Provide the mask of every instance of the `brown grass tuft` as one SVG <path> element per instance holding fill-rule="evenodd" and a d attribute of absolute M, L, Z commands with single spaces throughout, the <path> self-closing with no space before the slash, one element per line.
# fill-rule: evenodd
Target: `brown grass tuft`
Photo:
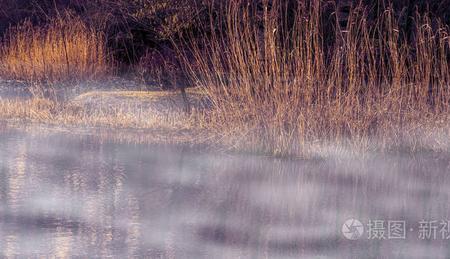
<path fill-rule="evenodd" d="M 311 1 L 310 5 L 299 4 L 291 21 L 284 14 L 288 8 L 283 1 L 275 0 L 265 4 L 260 8 L 253 8 L 244 1 L 230 1 L 226 4 L 225 15 L 220 18 L 224 29 L 210 28 L 211 34 L 197 39 L 191 38 L 186 41 L 192 59 L 184 52 L 186 68 L 193 82 L 204 90 L 212 101 L 212 110 L 203 118 L 212 130 L 227 136 L 222 140 L 240 149 L 260 150 L 277 154 L 303 154 L 318 143 L 359 146 L 368 149 L 391 149 L 404 146 L 419 128 L 439 122 L 448 126 L 448 114 L 450 106 L 449 69 L 450 45 L 449 28 L 439 23 L 432 23 L 428 15 L 415 15 L 414 39 L 407 39 L 392 10 L 388 8 L 373 23 L 369 23 L 364 6 L 356 6 L 351 10 L 346 28 L 340 28 L 338 22 L 329 29 L 325 29 L 325 22 L 335 18 L 326 16 L 321 1 Z"/>
<path fill-rule="evenodd" d="M 54 82 L 81 79 L 87 79 L 96 78 L 110 72 L 111 68 L 103 34 L 87 26 L 80 18 L 68 14 L 54 19 L 44 26 L 33 26 L 28 20 L 18 26 L 10 28 L 6 34 L 0 46 L 0 75 L 3 77 L 22 80 Z"/>

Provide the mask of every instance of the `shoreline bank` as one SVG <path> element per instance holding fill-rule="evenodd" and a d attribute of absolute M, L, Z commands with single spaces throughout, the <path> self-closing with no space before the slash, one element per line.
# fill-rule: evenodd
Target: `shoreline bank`
<path fill-rule="evenodd" d="M 45 98 L 24 96 L 6 97 L 0 98 L 0 120 L 11 126 L 16 127 L 25 124 L 29 125 L 49 127 L 60 130 L 79 131 L 104 131 L 98 135 L 109 135 L 105 131 L 113 131 L 125 141 L 136 143 L 171 144 L 206 147 L 239 153 L 268 155 L 276 157 L 311 158 L 333 155 L 350 156 L 361 153 L 382 152 L 404 152 L 408 153 L 427 152 L 450 153 L 450 118 L 433 121 L 429 120 L 417 121 L 417 126 L 409 125 L 409 131 L 399 136 L 394 134 L 388 137 L 380 138 L 354 135 L 346 139 L 320 139 L 308 142 L 301 147 L 293 146 L 280 151 L 273 146 L 257 133 L 261 132 L 250 125 L 245 128 L 238 124 L 234 129 L 232 120 L 227 124 L 214 124 L 208 121 L 211 103 L 207 101 L 206 94 L 199 89 L 187 88 L 187 94 L 191 109 L 190 113 L 186 113 L 184 99 L 179 91 L 144 91 L 136 89 L 129 90 L 117 88 L 109 90 L 92 88 L 73 95 L 65 101 L 55 101 Z M 397 137 L 403 137 L 403 145 L 388 142 Z M 292 140 L 293 145 L 301 145 Z"/>

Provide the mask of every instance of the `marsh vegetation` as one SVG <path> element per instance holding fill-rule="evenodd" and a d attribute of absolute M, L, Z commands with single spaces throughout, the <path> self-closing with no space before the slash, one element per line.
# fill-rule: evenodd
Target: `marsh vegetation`
<path fill-rule="evenodd" d="M 385 2 L 371 3 L 352 1 L 344 13 L 339 1 L 232 1 L 220 2 L 196 1 L 175 7 L 162 1 L 150 7 L 146 1 L 133 1 L 126 5 L 101 1 L 95 4 L 81 1 L 69 4 L 62 1 L 48 7 L 46 19 L 29 18 L 5 31 L 0 53 L 2 77 L 28 81 L 34 97 L 30 99 L 0 100 L 2 118 L 96 126 L 152 128 L 178 128 L 206 132 L 212 145 L 226 146 L 232 149 L 269 153 L 279 155 L 307 155 L 320 146 L 332 145 L 366 150 L 414 150 L 421 149 L 448 150 L 450 93 L 449 84 L 450 75 L 449 64 L 450 39 L 447 18 L 438 3 L 426 6 L 420 1 L 407 4 Z M 66 93 L 74 81 L 102 81 L 105 77 L 130 74 L 151 89 L 173 89 L 193 87 L 199 91 L 208 105 L 193 106 L 191 111 L 171 112 L 165 120 L 151 115 L 161 111 L 138 105 L 130 99 L 126 105 L 114 106 L 117 100 L 107 99 L 113 103 L 103 107 L 73 106 L 73 93 L 59 99 L 60 92 Z M 96 7 L 110 11 L 110 23 L 96 11 Z M 76 94 L 83 94 L 91 89 L 77 89 Z M 139 115 L 131 107 L 141 106 Z"/>

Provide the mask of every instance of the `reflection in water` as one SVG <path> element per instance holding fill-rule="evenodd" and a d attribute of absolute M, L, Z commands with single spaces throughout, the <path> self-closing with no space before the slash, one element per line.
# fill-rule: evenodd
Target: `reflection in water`
<path fill-rule="evenodd" d="M 18 141 L 17 146 L 17 152 L 14 157 L 12 157 L 11 161 L 5 162 L 9 167 L 7 172 L 8 178 L 3 180 L 8 181 L 8 188 L 7 197 L 6 201 L 11 212 L 16 213 L 19 209 L 22 204 L 22 196 L 26 193 L 23 191 L 24 179 L 25 181 L 26 149 L 26 143 L 23 141 Z M 13 231 L 4 236 L 5 241 L 4 256 L 11 257 L 18 253 L 16 244 L 17 240 L 17 237 Z"/>
<path fill-rule="evenodd" d="M 337 258 L 422 257 L 443 258 L 450 257 L 449 240 L 438 239 L 429 241 L 419 239 L 417 225 L 421 219 L 434 220 L 450 219 L 449 210 L 450 181 L 448 160 L 427 154 L 414 157 L 404 156 L 387 157 L 375 156 L 353 160 L 292 161 L 260 157 L 219 155 L 194 152 L 182 148 L 100 142 L 94 137 L 85 136 L 78 138 L 62 133 L 50 133 L 43 135 L 10 131 L 0 133 L 0 257 L 38 257 L 134 257 L 167 258 Z M 348 218 L 358 218 L 366 227 L 369 220 L 402 220 L 408 223 L 407 237 L 403 240 L 368 240 L 367 233 L 357 241 L 346 240 L 341 232 L 342 223 Z"/>

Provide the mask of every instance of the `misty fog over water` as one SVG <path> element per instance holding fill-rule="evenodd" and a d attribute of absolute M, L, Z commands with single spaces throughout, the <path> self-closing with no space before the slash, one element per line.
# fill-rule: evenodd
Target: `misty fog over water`
<path fill-rule="evenodd" d="M 450 242 L 446 235 L 445 221 L 450 219 L 450 160 L 431 154 L 370 155 L 353 159 L 333 157 L 313 160 L 292 160 L 246 155 L 233 155 L 193 150 L 176 146 L 161 146 L 126 144 L 113 141 L 100 141 L 93 135 L 76 136 L 66 133 L 31 134 L 18 130 L 3 130 L 0 135 L 0 257 L 32 257 L 42 255 L 52 257 L 89 257 L 202 258 L 450 258 Z M 355 240 L 349 240 L 343 233 L 343 224 L 349 219 L 358 219 L 362 224 L 365 232 Z M 392 221 L 405 222 L 405 238 L 392 239 L 388 224 Z M 383 223 L 377 227 L 378 238 L 373 235 L 375 221 Z"/>

